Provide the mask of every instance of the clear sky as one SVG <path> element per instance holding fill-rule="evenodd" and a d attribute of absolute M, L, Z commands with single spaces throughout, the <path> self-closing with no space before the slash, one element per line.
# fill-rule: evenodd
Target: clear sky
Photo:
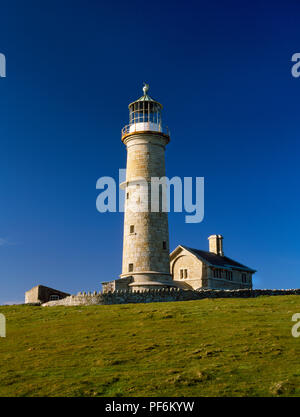
<path fill-rule="evenodd" d="M 291 77 L 291 55 L 300 51 L 299 1 L 174 1 L 111 1 L 81 0 L 11 1 L 1 3 L 0 50 L 7 58 L 7 78 L 0 78 L 0 187 L 1 195 L 0 218 L 0 303 L 23 301 L 25 291 L 40 283 L 72 293 L 100 289 L 100 282 L 117 278 L 121 272 L 123 215 L 118 213 L 100 214 L 96 209 L 96 181 L 101 175 L 117 177 L 119 168 L 125 168 L 126 150 L 120 139 L 120 129 L 128 123 L 128 103 L 141 96 L 143 80 L 150 84 L 150 94 L 164 105 L 164 120 L 171 130 L 171 141 L 166 150 L 167 176 L 205 176 L 205 217 L 201 224 L 185 224 L 184 214 L 169 214 L 171 250 L 179 244 L 201 249 L 208 249 L 207 237 L 215 233 L 224 235 L 224 254 L 257 270 L 254 281 L 256 288 L 299 288 L 300 255 L 299 222 L 299 114 L 300 78 Z"/>

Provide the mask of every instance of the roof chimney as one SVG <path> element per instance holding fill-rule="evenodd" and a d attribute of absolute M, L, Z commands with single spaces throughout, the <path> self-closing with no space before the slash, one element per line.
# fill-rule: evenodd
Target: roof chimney
<path fill-rule="evenodd" d="M 212 235 L 208 237 L 209 243 L 209 252 L 215 253 L 216 254 L 220 256 L 224 256 L 223 247 L 223 236 L 221 235 Z"/>

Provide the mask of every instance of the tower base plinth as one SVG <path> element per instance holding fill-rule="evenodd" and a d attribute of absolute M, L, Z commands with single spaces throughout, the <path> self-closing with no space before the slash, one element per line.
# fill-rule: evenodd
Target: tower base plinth
<path fill-rule="evenodd" d="M 124 274 L 120 275 L 120 279 L 126 279 L 130 275 L 132 278 L 131 282 L 128 285 L 129 289 L 136 290 L 156 289 L 170 287 L 176 287 L 173 282 L 171 274 L 157 272 L 155 271 L 143 271 L 139 272 L 133 272 L 130 274 Z"/>

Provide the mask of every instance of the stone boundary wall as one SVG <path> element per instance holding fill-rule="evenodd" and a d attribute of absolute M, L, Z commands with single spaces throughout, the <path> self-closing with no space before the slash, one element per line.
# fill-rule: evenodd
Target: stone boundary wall
<path fill-rule="evenodd" d="M 89 293 L 79 293 L 76 295 L 72 295 L 60 300 L 52 301 L 42 304 L 42 306 L 70 306 L 93 305 L 109 305 L 116 304 L 139 303 L 164 302 L 175 301 L 181 301 L 196 300 L 208 298 L 252 298 L 260 296 L 291 295 L 300 295 L 300 289 L 290 289 L 284 290 L 272 289 L 255 289 L 219 290 L 184 290 L 173 288 L 165 289 L 138 291 L 118 290 L 113 292 L 103 293 L 99 292 Z"/>

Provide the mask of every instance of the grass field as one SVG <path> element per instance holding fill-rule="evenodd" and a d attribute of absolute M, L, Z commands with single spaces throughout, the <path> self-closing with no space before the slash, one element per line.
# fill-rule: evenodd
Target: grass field
<path fill-rule="evenodd" d="M 292 315 L 300 311 L 300 296 L 291 296 L 261 297 L 254 299 L 211 299 L 183 302 L 79 307 L 57 307 L 47 308 L 28 306 L 1 306 L 0 312 L 6 315 L 7 322 L 7 338 L 0 338 L 0 396 L 300 396 L 300 339 L 291 336 Z"/>

